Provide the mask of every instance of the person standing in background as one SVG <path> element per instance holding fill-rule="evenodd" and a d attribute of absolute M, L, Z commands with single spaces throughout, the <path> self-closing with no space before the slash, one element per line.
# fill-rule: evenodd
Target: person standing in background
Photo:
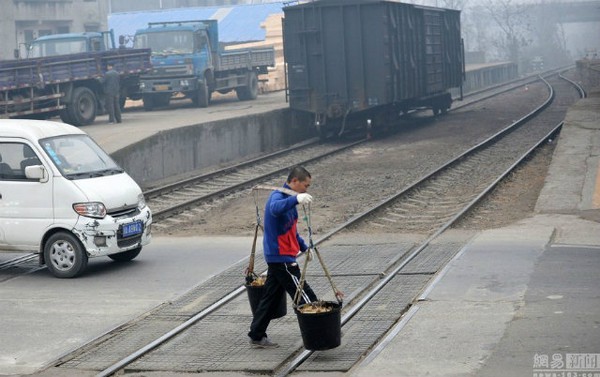
<path fill-rule="evenodd" d="M 107 71 L 101 80 L 105 97 L 105 103 L 109 116 L 109 124 L 117 123 L 121 123 L 122 120 L 121 116 L 120 101 L 120 74 L 114 69 L 113 64 L 109 63 L 107 65 Z"/>

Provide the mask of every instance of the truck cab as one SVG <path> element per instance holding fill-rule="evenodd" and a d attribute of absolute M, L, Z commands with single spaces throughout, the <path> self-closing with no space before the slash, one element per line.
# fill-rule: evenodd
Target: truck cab
<path fill-rule="evenodd" d="M 212 92 L 217 91 L 224 94 L 235 89 L 240 100 L 256 99 L 258 89 L 258 74 L 267 72 L 267 67 L 274 66 L 274 48 L 260 49 L 246 49 L 222 51 L 220 47 L 218 21 L 214 20 L 201 20 L 199 21 L 164 22 L 149 23 L 147 28 L 138 30 L 135 35 L 134 48 L 148 48 L 152 50 L 151 60 L 153 68 L 150 73 L 141 77 L 140 88 L 145 110 L 150 110 L 158 106 L 167 106 L 172 98 L 182 94 L 199 107 L 208 107 Z"/>
<path fill-rule="evenodd" d="M 135 35 L 134 48 L 150 48 L 152 52 L 151 59 L 153 68 L 150 75 L 143 77 L 140 85 L 145 108 L 149 110 L 156 106 L 164 106 L 168 105 L 172 96 L 178 93 L 183 93 L 195 102 L 202 101 L 208 102 L 209 81 L 214 69 L 212 55 L 213 50 L 218 44 L 218 36 L 217 21 L 168 22 L 150 23 L 146 29 L 138 30 Z M 215 36 L 211 42 L 209 35 Z"/>
<path fill-rule="evenodd" d="M 27 58 L 37 58 L 88 52 L 105 51 L 115 48 L 114 37 L 112 30 L 104 32 L 91 32 L 77 33 L 57 34 L 40 37 L 31 42 L 28 48 Z"/>

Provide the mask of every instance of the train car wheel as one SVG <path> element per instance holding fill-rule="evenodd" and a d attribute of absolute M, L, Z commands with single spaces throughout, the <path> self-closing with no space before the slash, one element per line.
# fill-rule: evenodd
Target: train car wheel
<path fill-rule="evenodd" d="M 319 138 L 319 140 L 323 142 L 324 141 L 327 139 L 327 133 L 326 128 L 324 125 L 318 124 L 314 127 L 316 127 L 317 134 Z"/>

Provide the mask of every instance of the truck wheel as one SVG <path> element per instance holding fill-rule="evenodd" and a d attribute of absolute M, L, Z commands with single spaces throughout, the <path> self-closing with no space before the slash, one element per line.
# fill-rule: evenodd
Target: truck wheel
<path fill-rule="evenodd" d="M 205 108 L 209 106 L 210 100 L 210 95 L 208 87 L 206 80 L 205 80 L 200 84 L 196 94 L 192 99 L 193 104 L 198 107 L 203 108 Z"/>
<path fill-rule="evenodd" d="M 123 111 L 125 107 L 127 97 L 123 95 L 121 95 L 119 99 L 119 103 L 121 111 Z"/>
<path fill-rule="evenodd" d="M 142 97 L 143 103 L 143 107 L 145 111 L 151 111 L 154 107 L 154 97 L 150 95 L 145 95 Z"/>
<path fill-rule="evenodd" d="M 65 109 L 60 110 L 59 117 L 60 115 L 60 119 L 64 122 L 62 123 L 71 124 L 72 124 L 72 121 L 69 114 L 68 108 L 63 108 Z"/>
<path fill-rule="evenodd" d="M 72 102 L 68 105 L 69 117 L 72 123 L 71 124 L 75 126 L 80 126 L 93 123 L 95 119 L 97 110 L 97 102 L 94 93 L 86 87 L 79 87 L 74 89 L 72 97 Z"/>
<path fill-rule="evenodd" d="M 88 259 L 87 253 L 79 240 L 71 234 L 66 232 L 59 232 L 52 235 L 47 241 L 44 246 L 44 256 L 45 262 L 48 268 L 53 275 L 58 278 L 70 278 L 75 277 L 81 273 L 87 267 Z"/>
<path fill-rule="evenodd" d="M 320 141 L 323 142 L 327 140 L 327 131 L 325 126 L 323 125 L 319 125 L 315 127 Z"/>
<path fill-rule="evenodd" d="M 125 262 L 130 261 L 137 257 L 140 253 L 143 247 L 139 247 L 134 249 L 122 252 L 115 254 L 108 255 L 108 257 L 115 261 L 121 262 Z"/>
<path fill-rule="evenodd" d="M 236 92 L 239 100 L 243 101 L 248 100 L 253 100 L 257 98 L 258 94 L 258 80 L 256 72 L 248 72 L 248 86 L 236 88 Z"/>
<path fill-rule="evenodd" d="M 155 106 L 158 107 L 165 107 L 169 106 L 171 96 L 170 92 L 165 94 L 155 94 L 153 97 L 153 101 Z"/>

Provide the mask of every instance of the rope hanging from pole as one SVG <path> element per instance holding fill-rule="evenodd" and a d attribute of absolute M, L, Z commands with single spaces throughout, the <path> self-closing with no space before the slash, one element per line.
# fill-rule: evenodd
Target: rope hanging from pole
<path fill-rule="evenodd" d="M 255 260 L 256 250 L 256 246 L 259 228 L 262 229 L 262 223 L 260 215 L 260 212 L 257 201 L 256 193 L 255 190 L 253 195 L 256 211 L 256 219 L 254 237 L 249 260 L 249 264 L 246 270 L 246 284 L 250 285 L 254 281 L 259 277 L 254 271 Z"/>
<path fill-rule="evenodd" d="M 312 236 L 311 213 L 310 208 L 310 204 L 307 205 L 302 205 L 302 207 L 304 214 L 303 218 L 306 223 L 308 230 L 308 237 L 309 243 L 307 251 L 305 253 L 311 253 L 314 251 L 329 282 L 332 288 L 337 301 L 341 304 L 343 296 L 342 292 L 338 290 L 332 278 L 331 274 L 324 261 L 320 253 L 314 244 Z M 301 274 L 301 276 L 294 299 L 294 306 L 298 307 L 300 301 L 301 293 L 303 289 L 305 281 L 307 267 L 310 259 L 307 254 L 304 263 Z"/>

